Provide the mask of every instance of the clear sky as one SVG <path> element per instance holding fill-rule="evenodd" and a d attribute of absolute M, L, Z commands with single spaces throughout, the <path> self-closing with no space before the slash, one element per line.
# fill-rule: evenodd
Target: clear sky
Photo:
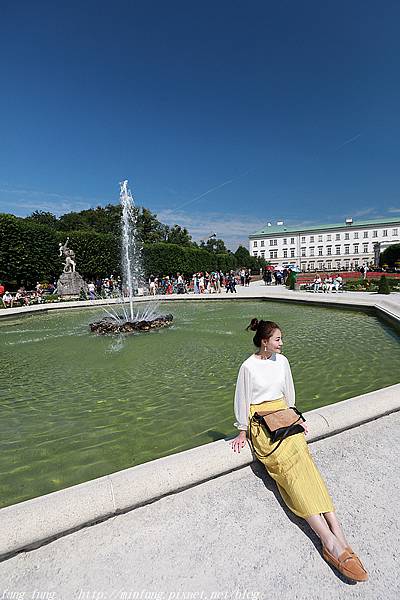
<path fill-rule="evenodd" d="M 196 240 L 215 232 L 233 247 L 247 240 L 247 235 L 270 221 L 282 219 L 288 224 L 338 222 L 348 216 L 368 218 L 400 215 L 400 2 L 396 0 L 278 0 L 205 0 L 163 1 L 107 0 L 2 0 L 0 22 L 0 211 L 24 216 L 36 209 L 60 213 L 118 202 L 118 181 L 128 178 L 137 203 L 153 210 L 164 223 L 186 225 Z"/>

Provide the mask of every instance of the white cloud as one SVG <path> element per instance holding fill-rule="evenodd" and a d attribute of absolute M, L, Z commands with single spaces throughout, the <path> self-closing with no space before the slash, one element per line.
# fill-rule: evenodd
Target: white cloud
<path fill-rule="evenodd" d="M 12 187 L 3 185 L 0 189 L 0 207 L 4 207 L 5 212 L 11 212 L 18 216 L 25 216 L 36 210 L 47 211 L 59 216 L 68 212 L 85 210 L 105 202 L 78 196 L 73 196 L 62 193 Z"/>

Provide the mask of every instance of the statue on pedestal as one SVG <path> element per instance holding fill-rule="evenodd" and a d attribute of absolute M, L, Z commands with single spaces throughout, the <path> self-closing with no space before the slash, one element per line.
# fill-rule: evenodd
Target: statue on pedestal
<path fill-rule="evenodd" d="M 67 237 L 65 244 L 59 243 L 59 256 L 65 258 L 65 262 L 63 262 L 63 272 L 57 282 L 57 292 L 59 296 L 66 298 L 79 298 L 82 293 L 87 294 L 88 290 L 88 286 L 81 276 L 76 270 L 76 263 L 74 251 L 68 247 L 69 237 Z"/>

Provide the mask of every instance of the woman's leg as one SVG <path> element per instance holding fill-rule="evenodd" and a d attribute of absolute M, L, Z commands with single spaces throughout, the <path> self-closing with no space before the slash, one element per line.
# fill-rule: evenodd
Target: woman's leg
<path fill-rule="evenodd" d="M 322 543 L 331 554 L 336 558 L 344 551 L 347 544 L 338 539 L 334 533 L 333 533 L 324 517 L 320 514 L 316 515 L 313 515 L 307 518 L 306 521 L 321 540 Z M 325 514 L 331 515 L 335 513 L 326 513 Z"/>
<path fill-rule="evenodd" d="M 329 512 L 327 513 L 323 513 L 323 517 L 328 525 L 328 526 L 331 531 L 336 537 L 340 542 L 340 543 L 346 547 L 350 547 L 345 537 L 342 529 L 336 516 L 335 512 Z"/>

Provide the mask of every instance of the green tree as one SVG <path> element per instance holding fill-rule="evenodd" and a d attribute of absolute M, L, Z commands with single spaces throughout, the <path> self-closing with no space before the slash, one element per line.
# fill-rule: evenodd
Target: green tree
<path fill-rule="evenodd" d="M 7 214 L 0 214 L 0 279 L 7 282 L 14 282 L 18 285 L 24 284 L 28 289 L 35 285 L 37 281 L 51 280 L 59 271 L 58 262 L 58 242 L 56 232 L 46 225 L 41 225 L 34 222 Z"/>
<path fill-rule="evenodd" d="M 389 284 L 385 275 L 382 275 L 379 280 L 378 285 L 378 289 L 377 293 L 380 294 L 390 294 L 390 288 Z"/>
<path fill-rule="evenodd" d="M 393 244 L 385 249 L 382 253 L 380 259 L 380 265 L 388 265 L 388 267 L 392 269 L 396 268 L 400 268 L 400 244 Z"/>
<path fill-rule="evenodd" d="M 203 239 L 200 244 L 200 247 L 205 249 L 206 250 L 211 253 L 220 254 L 227 253 L 228 251 L 223 240 L 221 239 L 217 239 L 213 237 L 210 238 L 205 241 Z"/>
<path fill-rule="evenodd" d="M 183 228 L 176 224 L 174 226 L 168 229 L 166 242 L 170 243 L 184 246 L 188 246 L 192 244 L 192 239 L 187 229 Z"/>
<path fill-rule="evenodd" d="M 36 210 L 30 215 L 26 219 L 27 221 L 31 221 L 36 224 L 45 225 L 53 229 L 57 229 L 58 221 L 56 216 L 50 212 L 46 211 L 42 211 Z"/>

